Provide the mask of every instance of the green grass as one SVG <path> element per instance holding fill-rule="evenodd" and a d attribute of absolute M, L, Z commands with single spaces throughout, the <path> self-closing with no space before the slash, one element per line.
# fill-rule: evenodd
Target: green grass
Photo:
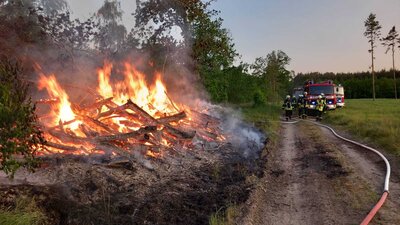
<path fill-rule="evenodd" d="M 325 120 L 329 123 L 337 126 L 348 131 L 357 137 L 361 138 L 370 143 L 374 143 L 389 152 L 394 153 L 400 157 L 400 100 L 388 99 L 377 99 L 375 102 L 370 99 L 348 99 L 346 102 L 346 107 L 328 113 Z"/>
<path fill-rule="evenodd" d="M 242 111 L 243 115 L 245 121 L 252 123 L 257 127 L 261 129 L 268 134 L 269 138 L 273 141 L 277 139 L 279 127 L 280 127 L 279 118 L 282 112 L 281 105 L 277 104 L 269 103 L 268 104 L 251 107 L 242 107 Z"/>
<path fill-rule="evenodd" d="M 238 211 L 238 207 L 234 205 L 231 205 L 224 211 L 220 209 L 216 213 L 212 214 L 209 220 L 209 225 L 231 225 L 235 224 L 235 219 L 239 212 Z"/>
<path fill-rule="evenodd" d="M 45 225 L 47 220 L 46 216 L 41 209 L 39 209 L 35 200 L 36 199 L 25 197 L 18 197 L 15 203 L 15 207 L 11 208 L 4 209 L 0 209 L 0 225 Z"/>

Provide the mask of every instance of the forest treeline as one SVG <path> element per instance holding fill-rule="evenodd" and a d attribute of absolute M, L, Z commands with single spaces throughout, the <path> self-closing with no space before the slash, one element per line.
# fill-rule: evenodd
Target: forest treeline
<path fill-rule="evenodd" d="M 372 94 L 372 83 L 371 72 L 338 73 L 325 73 L 314 72 L 310 73 L 300 73 L 293 79 L 294 87 L 301 87 L 306 81 L 311 80 L 315 82 L 319 82 L 328 80 L 332 80 L 335 84 L 344 86 L 345 90 L 345 94 L 346 98 L 371 98 Z M 377 98 L 395 98 L 393 80 L 393 71 L 383 70 L 375 72 L 376 79 L 375 83 L 376 95 Z M 399 86 L 400 82 L 398 79 L 397 82 L 397 86 Z M 398 95 L 400 90 L 397 90 Z M 397 70 L 396 73 L 400 73 Z"/>

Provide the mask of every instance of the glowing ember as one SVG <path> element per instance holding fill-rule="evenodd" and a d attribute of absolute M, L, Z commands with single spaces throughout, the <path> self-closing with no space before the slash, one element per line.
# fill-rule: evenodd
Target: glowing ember
<path fill-rule="evenodd" d="M 147 151 L 146 155 L 149 156 L 153 158 L 158 158 L 162 157 L 162 154 L 160 153 L 153 152 L 149 150 L 150 151 Z"/>

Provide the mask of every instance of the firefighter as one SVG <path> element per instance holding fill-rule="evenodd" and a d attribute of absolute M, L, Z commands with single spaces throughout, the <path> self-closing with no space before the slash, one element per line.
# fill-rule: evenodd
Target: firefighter
<path fill-rule="evenodd" d="M 293 108 L 291 99 L 290 95 L 287 95 L 282 106 L 282 109 L 286 110 L 285 111 L 286 121 L 290 120 L 292 116 L 292 114 Z"/>
<path fill-rule="evenodd" d="M 303 117 L 306 118 L 307 118 L 308 115 L 309 103 L 307 100 L 307 97 L 308 93 L 306 92 L 304 92 L 304 110 L 303 108 L 304 112 L 303 110 L 304 114 Z"/>
<path fill-rule="evenodd" d="M 295 109 L 297 108 L 297 100 L 295 96 L 292 96 L 291 100 L 292 108 Z"/>
<path fill-rule="evenodd" d="M 317 115 L 316 119 L 317 121 L 321 121 L 322 119 L 322 115 L 326 104 L 325 103 L 323 99 L 322 100 L 322 95 L 319 95 L 317 101 L 316 105 Z"/>
<path fill-rule="evenodd" d="M 323 113 L 326 113 L 327 109 L 327 102 L 326 97 L 323 92 L 322 94 L 321 92 L 322 99 L 324 104 Z"/>
<path fill-rule="evenodd" d="M 306 101 L 303 95 L 301 94 L 300 94 L 298 99 L 297 101 L 298 113 L 299 117 L 304 119 L 305 117 L 305 105 L 306 107 L 305 101 Z"/>

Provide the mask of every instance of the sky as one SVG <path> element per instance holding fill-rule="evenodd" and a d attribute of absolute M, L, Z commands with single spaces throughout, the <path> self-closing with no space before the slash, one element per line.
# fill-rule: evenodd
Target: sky
<path fill-rule="evenodd" d="M 368 52 L 369 44 L 364 36 L 364 22 L 371 12 L 375 13 L 382 26 L 382 34 L 387 34 L 392 26 L 396 25 L 400 31 L 400 0 L 245 0 L 220 0 L 213 6 L 221 12 L 220 16 L 224 19 L 223 25 L 230 30 L 238 51 L 242 56 L 244 62 L 252 63 L 256 57 L 264 56 L 273 50 L 283 50 L 292 60 L 289 68 L 297 72 L 309 72 L 313 71 L 328 72 L 351 72 L 368 70 L 371 63 L 371 58 Z M 385 55 L 385 47 L 378 46 L 376 58 L 376 69 L 391 68 L 391 55 Z M 400 54 L 397 54 L 397 64 L 400 69 Z"/>
<path fill-rule="evenodd" d="M 221 11 L 220 16 L 224 19 L 223 26 L 229 30 L 238 52 L 242 56 L 241 60 L 248 63 L 253 63 L 256 57 L 262 57 L 274 50 L 283 50 L 292 60 L 288 68 L 297 72 L 345 72 L 368 71 L 371 64 L 371 58 L 368 52 L 369 44 L 367 40 L 363 35 L 365 29 L 364 22 L 371 12 L 376 14 L 378 20 L 382 26 L 381 35 L 386 35 L 394 24 L 400 32 L 400 0 L 219 0 L 210 7 Z M 92 13 L 101 6 L 104 0 L 68 0 L 74 14 L 82 18 Z M 378 45 L 375 64 L 377 70 L 391 68 L 392 63 L 390 54 L 385 54 L 384 46 Z M 134 18 L 131 14 L 135 9 L 135 0 L 121 0 L 122 8 L 125 13 L 123 20 L 129 30 L 134 24 Z M 396 67 L 400 69 L 400 50 L 396 55 Z"/>
<path fill-rule="evenodd" d="M 67 0 L 68 3 L 73 15 L 74 16 L 78 18 L 87 18 L 94 14 L 104 3 L 104 0 Z M 123 17 L 122 19 L 124 24 L 127 28 L 128 32 L 134 25 L 134 21 L 135 19 L 133 15 L 131 15 L 136 9 L 136 1 L 134 0 L 121 0 L 121 6 L 123 13 Z"/>

